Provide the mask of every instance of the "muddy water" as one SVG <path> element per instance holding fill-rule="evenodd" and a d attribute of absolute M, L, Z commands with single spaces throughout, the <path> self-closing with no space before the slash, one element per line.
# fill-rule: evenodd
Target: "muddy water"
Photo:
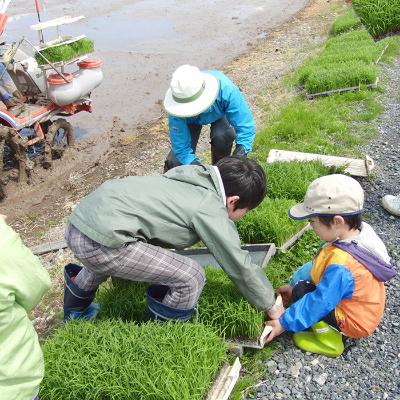
<path fill-rule="evenodd" d="M 103 59 L 104 83 L 93 92 L 94 114 L 82 113 L 69 119 L 82 132 L 93 134 L 106 132 L 110 128 L 113 117 L 118 116 L 127 126 L 148 121 L 161 114 L 161 101 L 168 86 L 171 74 L 177 66 L 187 63 L 204 68 L 219 68 L 249 48 L 276 26 L 290 18 L 306 4 L 308 0 L 205 0 L 201 1 L 187 0 L 167 0 L 119 1 L 99 0 L 95 1 L 70 0 L 63 1 L 61 7 L 59 0 L 40 1 L 42 8 L 42 21 L 66 15 L 86 15 L 86 20 L 61 27 L 61 34 L 79 35 L 84 34 L 95 40 L 95 55 Z M 38 22 L 33 0 L 13 0 L 8 10 L 10 18 L 6 32 L 7 40 L 17 40 L 23 35 L 37 42 L 37 33 L 30 30 L 29 26 Z M 56 34 L 55 28 L 44 30 L 45 40 L 52 40 Z"/>

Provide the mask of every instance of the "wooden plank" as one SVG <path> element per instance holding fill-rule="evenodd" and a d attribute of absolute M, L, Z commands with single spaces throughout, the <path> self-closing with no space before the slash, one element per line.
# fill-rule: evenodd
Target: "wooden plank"
<path fill-rule="evenodd" d="M 230 368 L 228 365 L 224 365 L 209 393 L 206 400 L 228 400 L 229 397 L 237 381 L 238 381 L 241 368 L 241 364 L 239 358 L 236 358 L 234 363 Z"/>
<path fill-rule="evenodd" d="M 365 160 L 352 158 L 335 156 L 291 151 L 271 149 L 267 159 L 267 163 L 297 161 L 319 161 L 324 165 L 331 167 L 332 166 L 340 167 L 344 166 L 346 172 L 354 176 L 366 177 L 375 167 L 373 160 L 367 155 Z"/>
<path fill-rule="evenodd" d="M 65 15 L 65 16 L 54 19 L 36 24 L 30 26 L 31 30 L 37 31 L 52 27 L 55 27 L 76 22 L 85 18 L 83 15 L 76 17 Z"/>
<path fill-rule="evenodd" d="M 38 245 L 31 248 L 31 251 L 36 255 L 41 255 L 49 252 L 56 251 L 68 247 L 66 242 L 64 241 L 66 240 L 58 240 L 60 241 L 49 242 Z"/>

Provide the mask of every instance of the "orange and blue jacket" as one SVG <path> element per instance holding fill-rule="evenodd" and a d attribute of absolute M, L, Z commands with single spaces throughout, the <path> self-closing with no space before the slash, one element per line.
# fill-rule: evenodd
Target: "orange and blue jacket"
<path fill-rule="evenodd" d="M 396 273 L 391 266 L 376 255 L 354 242 L 335 241 L 323 247 L 310 265 L 308 280 L 316 285 L 316 289 L 307 294 L 287 308 L 285 312 L 280 319 L 281 325 L 288 331 L 297 332 L 308 328 L 325 317 L 333 310 L 340 330 L 344 335 L 354 338 L 366 337 L 372 334 L 382 319 L 385 302 L 385 288 L 383 282 L 392 278 Z"/>

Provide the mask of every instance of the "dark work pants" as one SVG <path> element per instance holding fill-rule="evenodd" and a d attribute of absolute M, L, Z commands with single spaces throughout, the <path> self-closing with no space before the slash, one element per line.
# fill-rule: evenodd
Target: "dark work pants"
<path fill-rule="evenodd" d="M 214 164 L 222 158 L 230 155 L 231 153 L 233 142 L 236 137 L 236 133 L 234 129 L 230 124 L 226 117 L 223 117 L 211 124 L 210 134 L 211 146 L 212 164 Z M 193 124 L 189 124 L 189 128 L 191 137 L 191 148 L 195 154 L 202 127 L 202 125 Z M 168 171 L 168 170 L 177 166 L 182 165 L 175 155 L 172 150 L 171 150 L 166 159 L 165 163 L 164 172 Z"/>
<path fill-rule="evenodd" d="M 299 281 L 293 288 L 291 302 L 295 302 L 300 299 L 306 294 L 315 290 L 316 286 L 312 283 L 308 281 Z M 335 312 L 333 309 L 324 319 L 323 317 L 323 321 L 327 323 L 331 326 L 340 331 L 335 316 Z"/>

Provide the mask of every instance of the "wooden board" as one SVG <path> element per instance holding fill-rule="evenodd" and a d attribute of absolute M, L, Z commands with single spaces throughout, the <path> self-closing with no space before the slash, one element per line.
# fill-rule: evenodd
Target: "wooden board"
<path fill-rule="evenodd" d="M 228 400 L 229 397 L 237 381 L 238 381 L 241 367 L 241 364 L 239 358 L 236 358 L 234 363 L 231 367 L 226 363 L 222 368 L 209 392 L 208 397 L 207 395 L 206 400 Z"/>
<path fill-rule="evenodd" d="M 68 247 L 66 242 L 64 241 L 66 240 L 60 240 L 58 241 L 48 242 L 32 247 L 31 250 L 35 255 L 40 255 L 53 251 L 57 251 L 64 248 Z"/>
<path fill-rule="evenodd" d="M 365 155 L 365 160 L 334 156 L 310 153 L 306 153 L 291 151 L 271 149 L 267 159 L 267 163 L 297 161 L 319 161 L 324 165 L 331 167 L 332 166 L 340 167 L 345 166 L 345 171 L 351 175 L 364 177 L 368 176 L 375 167 L 373 160 L 369 156 Z"/>

